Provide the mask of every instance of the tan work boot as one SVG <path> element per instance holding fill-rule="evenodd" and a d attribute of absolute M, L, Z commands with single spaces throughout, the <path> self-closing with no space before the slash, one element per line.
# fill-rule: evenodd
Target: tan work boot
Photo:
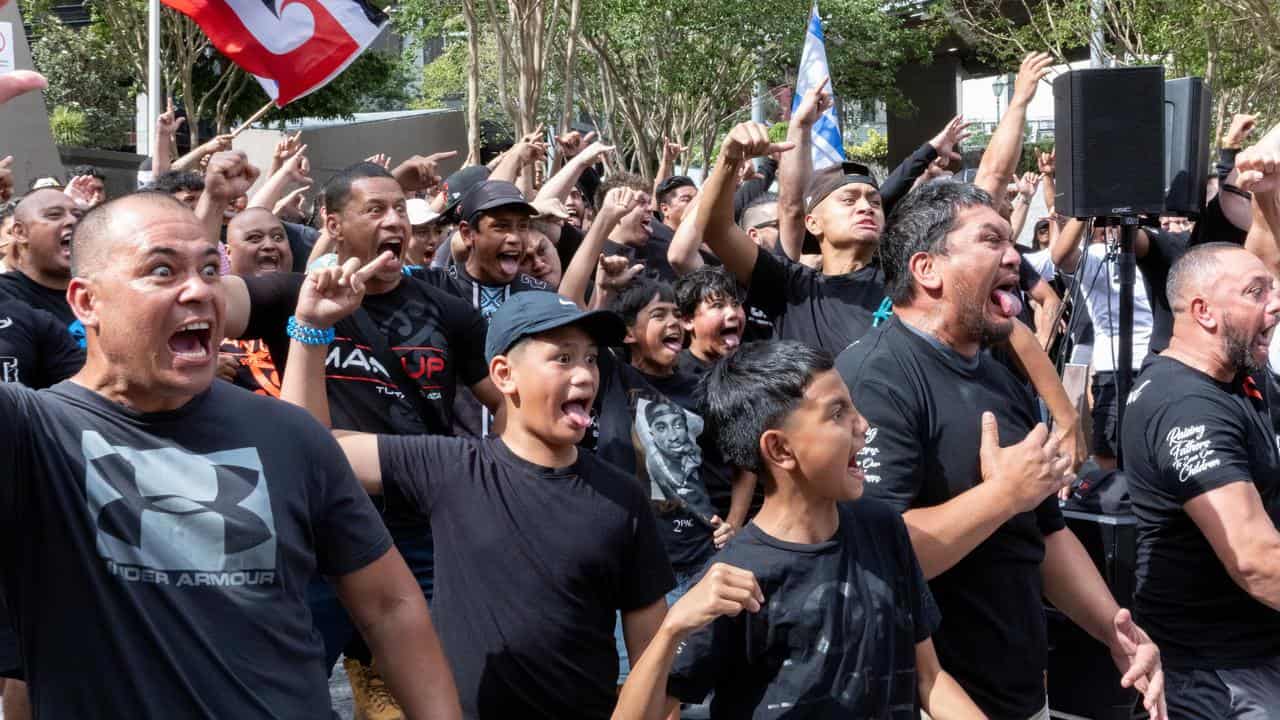
<path fill-rule="evenodd" d="M 403 720 L 404 716 L 397 702 L 374 667 L 351 658 L 344 658 L 344 668 L 347 674 L 352 692 L 355 712 L 355 720 Z"/>

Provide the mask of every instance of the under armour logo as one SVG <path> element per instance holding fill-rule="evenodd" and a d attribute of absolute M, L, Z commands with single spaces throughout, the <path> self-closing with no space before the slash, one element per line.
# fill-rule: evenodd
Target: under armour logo
<path fill-rule="evenodd" d="M 6 317 L 0 320 L 0 329 L 6 329 L 12 326 L 13 322 L 11 317 Z"/>

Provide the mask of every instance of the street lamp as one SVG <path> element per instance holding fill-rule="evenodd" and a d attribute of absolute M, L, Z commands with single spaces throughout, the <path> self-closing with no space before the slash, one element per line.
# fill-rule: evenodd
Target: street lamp
<path fill-rule="evenodd" d="M 992 90 L 996 100 L 996 125 L 998 126 L 1001 119 L 1001 100 L 1004 96 L 1010 84 L 1007 74 L 996 77 L 992 84 Z"/>

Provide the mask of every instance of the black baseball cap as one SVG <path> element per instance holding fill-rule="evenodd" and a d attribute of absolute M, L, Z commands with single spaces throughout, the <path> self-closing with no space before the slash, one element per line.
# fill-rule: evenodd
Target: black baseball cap
<path fill-rule="evenodd" d="M 471 165 L 463 168 L 449 175 L 444 181 L 444 191 L 446 195 L 446 204 L 440 215 L 447 215 L 457 208 L 465 194 L 477 185 L 489 179 L 490 171 L 488 167 L 481 165 Z"/>
<path fill-rule="evenodd" d="M 582 310 L 573 302 L 551 292 L 529 291 L 512 295 L 489 319 L 485 345 L 486 362 L 510 350 L 516 343 L 528 337 L 565 326 L 578 325 L 601 346 L 620 346 L 627 331 L 621 317 L 612 311 L 602 310 L 587 312 Z"/>
<path fill-rule="evenodd" d="M 656 193 L 658 196 L 682 187 L 697 187 L 692 178 L 682 175 L 673 175 L 665 180 L 657 186 Z"/>
<path fill-rule="evenodd" d="M 525 198 L 523 193 L 512 183 L 504 181 L 494 181 L 486 180 L 471 188 L 462 198 L 459 213 L 460 219 L 469 223 L 474 223 L 478 214 L 488 211 L 506 207 L 526 212 L 530 216 L 538 215 L 538 211 Z"/>
<path fill-rule="evenodd" d="M 838 172 L 828 172 L 817 176 L 811 183 L 805 195 L 805 213 L 810 215 L 818 205 L 835 191 L 849 184 L 867 184 L 879 190 L 878 184 L 873 176 L 868 173 L 850 173 L 845 167 Z"/>

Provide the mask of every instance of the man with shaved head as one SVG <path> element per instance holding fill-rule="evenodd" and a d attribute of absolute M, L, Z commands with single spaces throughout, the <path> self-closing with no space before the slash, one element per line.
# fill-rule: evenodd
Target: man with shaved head
<path fill-rule="evenodd" d="M 306 610 L 305 589 L 314 572 L 329 576 L 380 661 L 383 673 L 413 718 L 458 718 L 457 696 L 420 592 L 337 445 L 305 412 L 212 380 L 227 307 L 217 248 L 190 209 L 165 194 L 142 193 L 107 202 L 86 213 L 72 240 L 67 301 L 86 331 L 87 363 L 70 379 L 42 392 L 0 383 L 0 576 L 19 637 L 34 714 L 43 718 L 261 717 L 318 718 L 330 715 L 323 650 Z"/>
<path fill-rule="evenodd" d="M 1269 343 L 1280 315 L 1280 291 L 1275 278 L 1259 258 L 1235 244 L 1211 243 L 1192 248 L 1173 265 L 1166 284 L 1174 325 L 1169 347 L 1151 360 L 1133 385 L 1121 433 L 1134 513 L 1139 521 L 1135 614 L 1162 649 L 1166 669 L 1169 718 L 1269 718 L 1280 705 L 1280 474 L 1280 458 L 1267 406 L 1275 401 L 1264 377 Z"/>
<path fill-rule="evenodd" d="M 227 244 L 231 273 L 245 277 L 290 270 L 293 263 L 292 253 L 282 223 L 267 209 L 260 207 L 251 207 L 240 212 L 232 218 L 227 227 Z"/>
<path fill-rule="evenodd" d="M 83 213 L 73 200 L 57 189 L 41 189 L 26 195 L 15 209 L 10 233 L 13 239 L 8 263 L 14 272 L 0 274 L 0 298 L 20 301 L 51 314 L 61 322 L 83 347 L 83 329 L 67 303 L 66 291 L 70 278 L 71 232 Z"/>

